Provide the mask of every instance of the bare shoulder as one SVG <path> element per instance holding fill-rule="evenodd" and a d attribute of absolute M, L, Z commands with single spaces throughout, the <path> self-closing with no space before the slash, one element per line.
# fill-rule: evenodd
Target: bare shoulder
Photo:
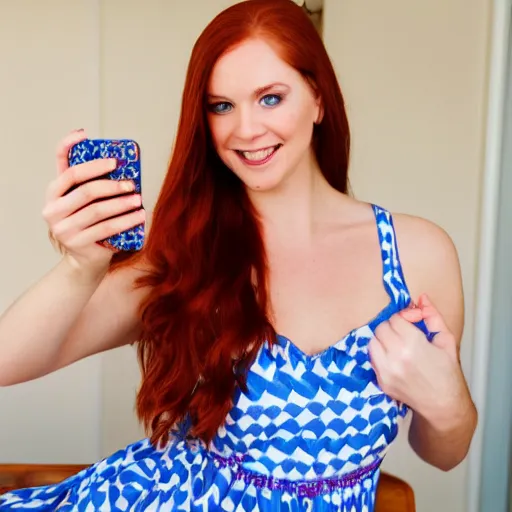
<path fill-rule="evenodd" d="M 426 219 L 410 215 L 397 213 L 393 217 L 399 254 L 405 278 L 414 300 L 422 293 L 426 293 L 443 315 L 448 326 L 459 341 L 462 335 L 464 320 L 464 305 L 461 272 L 458 254 L 454 242 L 448 233 L 438 225 Z"/>
<path fill-rule="evenodd" d="M 397 240 L 400 245 L 400 254 L 403 258 L 405 252 L 413 252 L 415 258 L 419 258 L 426 263 L 431 262 L 441 262 L 455 264 L 458 268 L 458 257 L 456 248 L 451 237 L 443 228 L 431 221 L 420 217 L 401 213 L 394 213 L 392 215 L 397 237 Z"/>

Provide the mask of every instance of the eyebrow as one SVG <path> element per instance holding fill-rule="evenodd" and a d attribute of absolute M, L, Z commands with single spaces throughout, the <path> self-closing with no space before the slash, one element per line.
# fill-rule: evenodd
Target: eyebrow
<path fill-rule="evenodd" d="M 283 87 L 289 90 L 290 88 L 289 86 L 281 82 L 276 82 L 257 88 L 254 92 L 254 96 L 260 96 L 264 94 L 270 90 L 276 87 Z M 226 99 L 226 97 L 218 95 L 210 94 L 208 94 L 208 98 L 211 99 Z"/>

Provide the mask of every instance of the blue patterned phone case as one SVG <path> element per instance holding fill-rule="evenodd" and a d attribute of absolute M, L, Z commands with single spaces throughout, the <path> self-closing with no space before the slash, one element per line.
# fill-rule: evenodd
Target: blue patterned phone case
<path fill-rule="evenodd" d="M 132 180 L 135 184 L 135 193 L 141 194 L 141 173 L 140 150 L 139 146 L 135 141 L 126 139 L 115 140 L 107 139 L 87 139 L 78 143 L 71 148 L 68 155 L 69 166 L 81 164 L 98 158 L 117 158 L 117 168 L 103 177 L 114 180 Z M 143 224 L 103 240 L 101 244 L 117 251 L 138 251 L 143 247 L 145 234 Z"/>

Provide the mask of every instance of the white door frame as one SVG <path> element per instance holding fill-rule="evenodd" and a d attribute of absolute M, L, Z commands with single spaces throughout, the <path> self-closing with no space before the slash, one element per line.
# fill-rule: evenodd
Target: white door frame
<path fill-rule="evenodd" d="M 467 512 L 480 512 L 484 440 L 484 420 L 486 416 L 486 402 L 488 387 L 492 318 L 493 297 L 494 293 L 493 285 L 495 266 L 496 237 L 498 221 L 500 179 L 502 168 L 503 131 L 508 68 L 509 35 L 511 26 L 511 14 L 512 0 L 494 0 L 492 7 L 492 26 L 488 94 L 487 128 L 485 146 L 485 164 L 482 187 L 480 241 L 474 331 L 474 346 L 471 385 L 472 395 L 479 412 L 479 426 L 475 435 L 469 457 L 467 485 Z"/>

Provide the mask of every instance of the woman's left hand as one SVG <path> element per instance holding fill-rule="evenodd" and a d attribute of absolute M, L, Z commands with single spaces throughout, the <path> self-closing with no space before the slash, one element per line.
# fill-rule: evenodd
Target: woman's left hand
<path fill-rule="evenodd" d="M 426 295 L 421 295 L 417 307 L 409 308 L 394 315 L 387 321 L 381 323 L 375 330 L 375 335 L 370 342 L 369 347 L 370 357 L 381 389 L 395 400 L 406 404 L 421 415 L 434 421 L 436 417 L 442 418 L 460 404 L 461 398 L 468 392 L 460 364 L 456 339 L 447 327 L 443 318 Z M 422 331 L 413 323 L 424 320 L 430 333 L 436 333 L 430 343 Z"/>

